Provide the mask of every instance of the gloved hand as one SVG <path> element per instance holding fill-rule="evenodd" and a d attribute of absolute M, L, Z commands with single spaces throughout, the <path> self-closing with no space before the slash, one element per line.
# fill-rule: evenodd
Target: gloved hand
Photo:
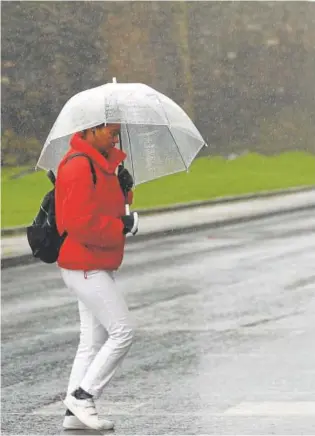
<path fill-rule="evenodd" d="M 123 234 L 131 233 L 135 236 L 138 231 L 138 221 L 139 221 L 137 212 L 131 212 L 131 214 L 122 216 L 121 219 L 124 225 Z"/>
<path fill-rule="evenodd" d="M 128 170 L 121 165 L 120 165 L 118 169 L 118 177 L 121 188 L 125 196 L 130 190 L 131 190 L 134 185 L 134 181 L 131 175 Z"/>

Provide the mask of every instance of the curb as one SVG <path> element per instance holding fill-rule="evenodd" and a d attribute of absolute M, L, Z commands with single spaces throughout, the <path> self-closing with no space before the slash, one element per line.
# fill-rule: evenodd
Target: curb
<path fill-rule="evenodd" d="M 309 185 L 284 189 L 268 191 L 262 191 L 258 193 L 251 193 L 238 196 L 231 196 L 219 197 L 209 200 L 175 204 L 171 206 L 152 208 L 137 209 L 137 212 L 143 216 L 148 216 L 160 213 L 191 209 L 191 208 L 236 202 L 241 201 L 259 198 L 266 198 L 281 195 L 288 195 L 294 193 L 306 192 L 314 190 L 315 186 Z M 24 226 L 20 226 L 1 229 L 1 237 L 13 236 L 17 236 L 26 232 L 26 225 Z"/>
<path fill-rule="evenodd" d="M 171 206 L 160 207 L 147 209 L 141 209 L 137 210 L 141 216 L 146 216 L 153 215 L 157 213 L 169 212 L 189 209 L 197 207 L 208 206 L 220 204 L 237 202 L 247 200 L 262 198 L 267 198 L 281 195 L 282 196 L 291 194 L 295 193 L 299 193 L 311 191 L 315 190 L 315 186 L 309 185 L 284 189 L 269 191 L 261 191 L 257 193 L 253 193 L 245 194 L 237 196 L 231 196 L 217 197 L 213 199 L 209 200 L 175 204 Z"/>
<path fill-rule="evenodd" d="M 140 233 L 136 238 L 130 237 L 127 239 L 126 246 L 130 244 L 136 244 L 142 242 L 167 236 L 175 236 L 181 234 L 189 233 L 194 231 L 206 229 L 213 229 L 235 224 L 244 223 L 269 217 L 285 215 L 291 213 L 315 209 L 315 204 L 311 204 L 309 205 L 292 207 L 284 210 L 276 210 L 272 212 L 261 212 L 250 216 L 244 217 L 241 216 L 236 218 L 224 218 L 211 223 L 205 223 L 197 225 L 160 231 L 156 231 L 141 235 Z M 14 256 L 1 259 L 1 269 L 37 263 L 41 263 L 38 259 L 34 258 L 32 254 L 24 254 L 22 255 Z"/>
<path fill-rule="evenodd" d="M 135 244 L 140 242 L 147 241 L 161 237 L 168 236 L 174 236 L 200 230 L 209 229 L 214 229 L 231 225 L 239 224 L 271 217 L 285 215 L 290 213 L 299 212 L 315 209 L 315 204 L 309 204 L 311 205 L 299 206 L 294 206 L 290 208 L 281 210 L 264 212 L 257 213 L 250 216 L 241 216 L 234 218 L 223 218 L 213 222 L 183 227 L 159 231 L 155 231 L 145 234 L 139 234 L 136 238 L 130 237 L 127 239 L 127 243 Z"/>

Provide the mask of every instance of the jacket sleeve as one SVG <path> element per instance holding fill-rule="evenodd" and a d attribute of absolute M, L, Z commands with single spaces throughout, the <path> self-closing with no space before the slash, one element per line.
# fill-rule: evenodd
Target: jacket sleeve
<path fill-rule="evenodd" d="M 60 187 L 60 193 L 61 197 L 57 200 L 62 202 L 61 209 L 62 213 L 61 226 L 68 234 L 72 238 L 83 244 L 99 246 L 108 248 L 122 244 L 125 238 L 123 231 L 124 225 L 120 219 L 112 216 L 103 216 L 98 213 L 97 200 L 93 192 L 95 188 L 92 179 L 91 172 L 88 160 L 83 157 L 70 161 L 63 167 L 58 175 L 56 186 L 56 193 L 58 197 L 58 184 Z"/>

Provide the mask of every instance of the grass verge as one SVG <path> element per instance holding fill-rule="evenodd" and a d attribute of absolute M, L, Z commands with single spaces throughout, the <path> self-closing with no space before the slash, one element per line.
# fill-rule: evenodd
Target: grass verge
<path fill-rule="evenodd" d="M 224 196 L 238 195 L 267 190 L 274 190 L 315 184 L 315 155 L 299 152 L 289 152 L 274 156 L 267 157 L 256 154 L 245 155 L 233 160 L 227 160 L 220 157 L 200 158 L 193 163 L 188 173 L 184 172 L 165 177 L 136 187 L 134 209 L 157 207 L 187 202 L 207 200 Z M 12 180 L 12 175 L 22 171 L 22 168 L 4 168 L 1 175 L 2 197 L 2 228 L 29 224 L 38 210 L 40 202 L 45 193 L 51 188 L 51 184 L 43 171 L 38 172 Z"/>

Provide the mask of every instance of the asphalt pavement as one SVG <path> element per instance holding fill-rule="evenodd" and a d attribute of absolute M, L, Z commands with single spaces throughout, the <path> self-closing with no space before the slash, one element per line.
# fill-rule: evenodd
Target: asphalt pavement
<path fill-rule="evenodd" d="M 122 288 L 130 308 L 135 330 L 134 343 L 121 369 L 98 401 L 99 414 L 112 418 L 116 424 L 115 435 L 250 434 L 315 434 L 315 356 L 314 352 L 315 306 L 315 233 L 314 210 L 306 210 L 243 223 L 147 240 L 128 246 L 123 266 L 117 275 L 117 282 Z M 62 403 L 72 362 L 78 341 L 78 315 L 74 296 L 65 288 L 56 265 L 35 264 L 3 269 L 2 275 L 2 435 L 63 434 L 102 434 L 97 432 L 65 432 L 61 427 L 64 410 Z"/>

